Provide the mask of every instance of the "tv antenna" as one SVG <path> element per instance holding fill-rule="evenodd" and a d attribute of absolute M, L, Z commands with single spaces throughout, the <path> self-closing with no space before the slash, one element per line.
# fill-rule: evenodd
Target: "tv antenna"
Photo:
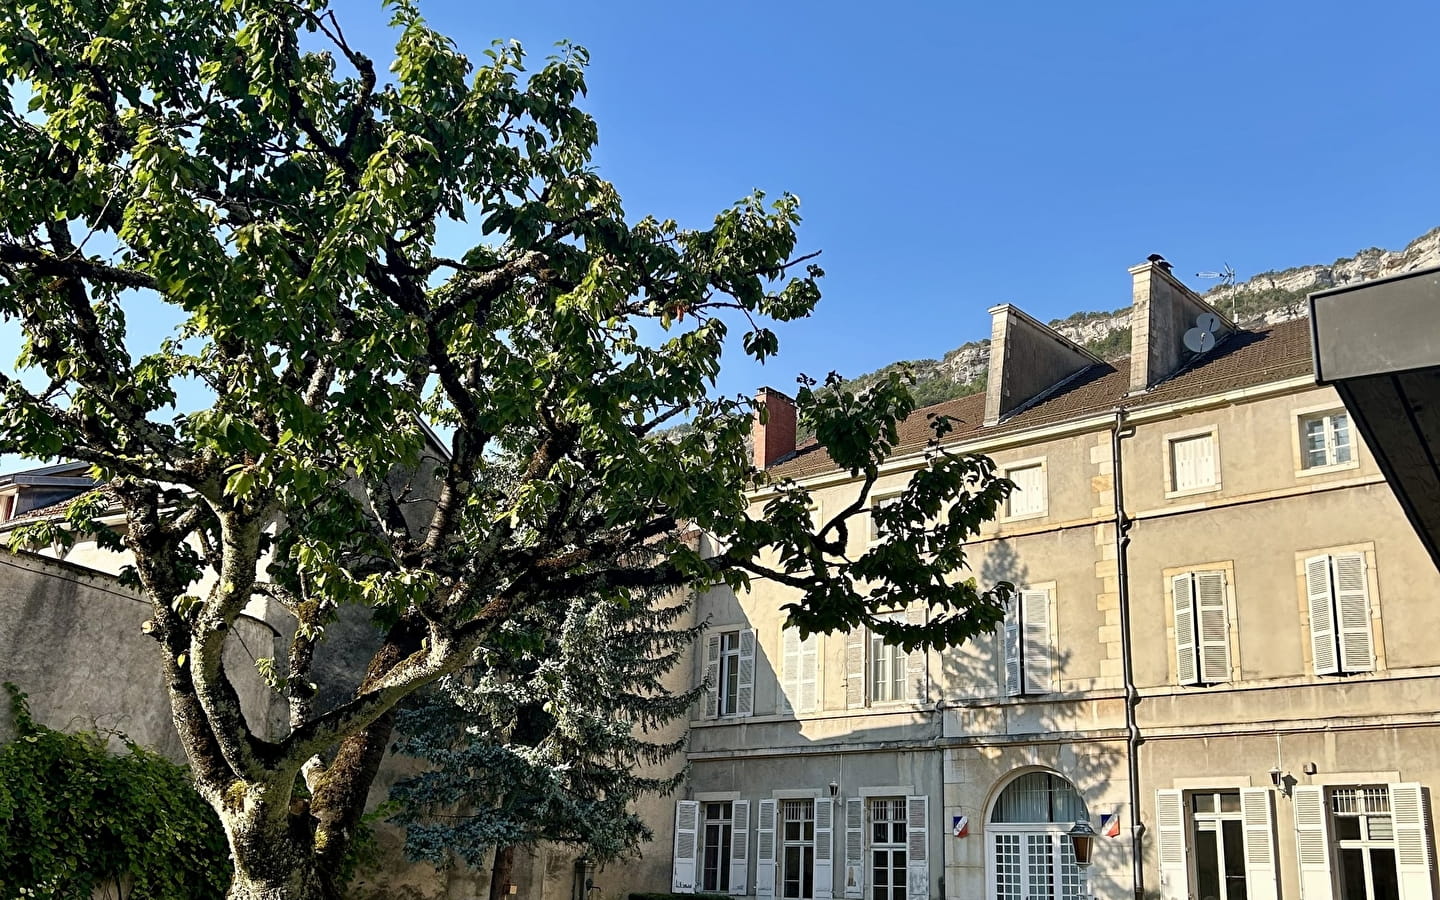
<path fill-rule="evenodd" d="M 1196 278 L 1219 279 L 1218 288 L 1234 288 L 1235 284 L 1236 274 L 1232 267 L 1226 262 L 1221 271 L 1209 271 L 1196 273 Z M 1236 292 L 1232 290 L 1230 295 L 1232 310 L 1232 321 L 1236 316 Z"/>
<path fill-rule="evenodd" d="M 1188 330 L 1183 336 L 1183 342 L 1187 349 L 1198 354 L 1207 352 L 1217 344 L 1219 339 L 1219 333 L 1224 327 L 1222 320 L 1215 313 L 1205 312 L 1196 317 L 1195 326 Z"/>

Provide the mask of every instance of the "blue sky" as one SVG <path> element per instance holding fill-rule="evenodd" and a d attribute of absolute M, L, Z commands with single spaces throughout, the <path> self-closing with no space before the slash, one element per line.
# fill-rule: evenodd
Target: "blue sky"
<path fill-rule="evenodd" d="M 1440 222 L 1440 120 L 1433 114 L 1440 4 L 1297 2 L 908 3 L 754 2 L 696 3 L 427 0 L 426 18 L 476 56 L 493 37 L 518 38 L 538 59 L 561 37 L 586 45 L 593 55 L 586 106 L 600 124 L 599 169 L 620 188 L 630 214 L 653 213 L 697 225 L 754 187 L 801 197 L 803 248 L 823 250 L 825 298 L 814 318 L 783 329 L 781 356 L 761 369 L 732 353 L 720 386 L 728 392 L 793 385 L 795 372 L 858 374 L 897 359 L 933 356 L 988 333 L 988 306 L 1009 301 L 1044 319 L 1129 303 L 1128 266 L 1161 251 L 1185 277 L 1230 263 L 1240 274 L 1334 259 L 1371 245 L 1396 248 Z M 386 43 L 383 15 L 354 1 L 342 9 L 350 34 L 380 55 Z"/>

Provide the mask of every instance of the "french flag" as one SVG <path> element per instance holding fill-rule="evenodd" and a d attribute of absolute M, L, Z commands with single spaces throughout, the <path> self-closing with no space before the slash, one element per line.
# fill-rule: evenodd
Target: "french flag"
<path fill-rule="evenodd" d="M 1118 812 L 1102 814 L 1101 821 L 1101 834 L 1110 838 L 1114 838 L 1120 836 L 1120 828 Z"/>

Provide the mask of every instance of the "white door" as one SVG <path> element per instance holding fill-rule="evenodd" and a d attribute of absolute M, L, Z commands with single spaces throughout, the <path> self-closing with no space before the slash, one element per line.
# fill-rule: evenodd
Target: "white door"
<path fill-rule="evenodd" d="M 1055 826 L 1009 829 L 991 824 L 990 829 L 989 865 L 990 883 L 989 896 L 999 900 L 1078 900 L 1089 895 L 1085 871 L 1075 864 L 1072 844 L 1064 829 Z"/>

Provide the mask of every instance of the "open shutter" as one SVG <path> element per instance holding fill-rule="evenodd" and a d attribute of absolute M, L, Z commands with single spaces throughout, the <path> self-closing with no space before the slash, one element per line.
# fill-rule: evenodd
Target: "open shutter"
<path fill-rule="evenodd" d="M 864 799 L 858 797 L 846 798 L 845 863 L 844 898 L 848 900 L 861 900 L 864 895 Z"/>
<path fill-rule="evenodd" d="M 831 799 L 817 798 L 814 802 L 815 846 L 813 876 L 814 886 L 814 900 L 832 900 L 834 893 L 833 825 L 834 803 Z"/>
<path fill-rule="evenodd" d="M 1011 597 L 1007 605 L 1003 629 L 1003 653 L 1005 668 L 1005 693 L 1010 696 L 1019 696 L 1022 692 L 1021 639 L 1020 621 L 1023 604 L 1024 592 L 1018 592 Z"/>
<path fill-rule="evenodd" d="M 793 712 L 803 707 L 800 698 L 801 668 L 801 642 L 798 628 L 782 627 L 782 667 L 783 673 L 779 706 L 781 712 Z"/>
<path fill-rule="evenodd" d="M 1397 783 L 1389 785 L 1395 839 L 1400 900 L 1433 900 L 1431 874 L 1433 857 L 1429 829 L 1429 818 L 1424 788 L 1419 783 Z"/>
<path fill-rule="evenodd" d="M 1200 680 L 1209 685 L 1230 681 L 1231 665 L 1229 633 L 1224 572 L 1220 571 L 1196 572 L 1194 580 L 1199 643 L 1198 650 Z"/>
<path fill-rule="evenodd" d="M 1316 786 L 1297 786 L 1292 790 L 1292 803 L 1295 820 L 1297 853 L 1301 896 L 1308 900 L 1331 900 L 1333 895 L 1328 828 L 1329 817 L 1325 808 L 1323 788 Z"/>
<path fill-rule="evenodd" d="M 699 802 L 691 800 L 679 800 L 676 804 L 673 863 L 672 868 L 672 893 L 694 893 L 696 885 L 696 863 L 699 826 Z"/>
<path fill-rule="evenodd" d="M 757 898 L 773 898 L 775 894 L 776 844 L 776 823 L 777 801 L 773 799 L 765 799 L 758 802 L 757 823 L 757 854 L 755 887 Z"/>
<path fill-rule="evenodd" d="M 1318 674 L 1336 674 L 1339 670 L 1334 619 L 1334 609 L 1331 581 L 1330 556 L 1317 556 L 1306 559 L 1305 572 L 1314 672 Z"/>
<path fill-rule="evenodd" d="M 1050 594 L 1046 591 L 1025 591 L 1022 609 L 1024 694 L 1044 694 L 1052 691 L 1052 650 L 1050 620 Z"/>
<path fill-rule="evenodd" d="M 816 712 L 820 708 L 819 691 L 819 652 L 821 637 L 817 634 L 812 634 L 800 643 L 799 707 L 802 712 Z"/>
<path fill-rule="evenodd" d="M 1272 791 L 1264 788 L 1250 788 L 1240 790 L 1243 831 L 1247 900 L 1278 900 L 1278 892 Z"/>
<path fill-rule="evenodd" d="M 737 700 L 736 714 L 740 716 L 753 716 L 754 700 L 754 687 L 756 663 L 756 636 L 753 628 L 740 631 L 739 642 Z"/>
<path fill-rule="evenodd" d="M 720 658 L 721 634 L 713 633 L 706 637 L 705 664 L 705 678 L 710 687 L 705 700 L 705 718 L 717 718 L 719 714 L 719 700 L 723 687 L 720 683 Z"/>
<path fill-rule="evenodd" d="M 909 690 L 910 699 L 923 703 L 928 699 L 928 652 L 922 647 L 907 653 L 907 662 L 906 673 Z M 924 626 L 927 618 L 927 606 L 922 602 L 916 602 L 907 607 L 906 620 L 908 624 Z"/>
<path fill-rule="evenodd" d="M 868 629 L 858 626 L 846 634 L 846 704 L 848 708 L 864 707 L 865 703 L 865 646 L 868 636 Z"/>
<path fill-rule="evenodd" d="M 1156 843 L 1160 877 L 1160 897 L 1164 900 L 1188 900 L 1189 895 L 1183 791 L 1171 789 L 1156 790 Z"/>
<path fill-rule="evenodd" d="M 747 895 L 746 882 L 748 873 L 749 843 L 749 800 L 737 800 L 732 802 L 732 827 L 729 890 L 731 895 L 742 896 Z"/>
<path fill-rule="evenodd" d="M 1177 682 L 1182 685 L 1197 684 L 1199 676 L 1194 601 L 1194 579 L 1190 573 L 1175 576 L 1172 581 Z"/>
<path fill-rule="evenodd" d="M 928 796 L 908 796 L 907 801 L 907 846 L 908 880 L 907 900 L 928 900 L 930 894 L 928 852 L 929 848 L 928 829 Z"/>
<path fill-rule="evenodd" d="M 1336 554 L 1332 559 L 1335 591 L 1336 617 L 1339 627 L 1340 670 L 1347 672 L 1373 671 L 1375 667 L 1374 649 L 1371 626 L 1365 558 L 1363 553 Z"/>

